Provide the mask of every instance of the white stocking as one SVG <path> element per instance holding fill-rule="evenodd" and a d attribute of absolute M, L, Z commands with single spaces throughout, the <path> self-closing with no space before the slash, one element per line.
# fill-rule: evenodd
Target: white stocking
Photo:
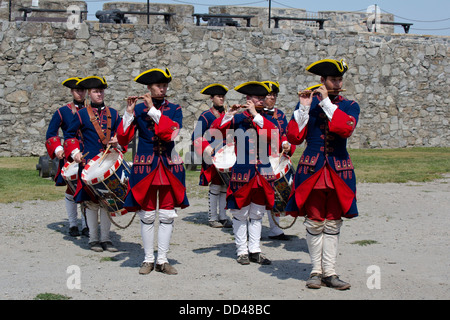
<path fill-rule="evenodd" d="M 137 212 L 140 217 L 141 229 L 141 235 L 143 243 L 145 257 L 144 258 L 144 262 L 154 263 L 154 222 L 156 215 L 156 211 L 146 211 L 140 210 Z"/>
<path fill-rule="evenodd" d="M 74 200 L 72 195 L 66 193 L 65 196 L 65 203 L 66 211 L 68 215 L 69 225 L 69 227 L 72 227 L 77 226 L 77 204 Z"/>
<path fill-rule="evenodd" d="M 260 240 L 262 228 L 262 219 L 250 219 L 248 225 L 249 243 L 248 245 L 250 254 L 251 253 L 257 253 L 261 252 L 260 245 Z"/>

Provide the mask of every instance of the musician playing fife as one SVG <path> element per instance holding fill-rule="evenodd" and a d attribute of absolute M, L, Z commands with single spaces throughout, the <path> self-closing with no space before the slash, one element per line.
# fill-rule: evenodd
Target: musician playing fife
<path fill-rule="evenodd" d="M 76 84 L 82 78 L 74 77 L 64 80 L 61 84 L 70 89 L 70 91 L 73 97 L 73 101 L 58 109 L 53 115 L 48 127 L 46 134 L 46 141 L 45 145 L 49 156 L 52 159 L 56 158 L 59 159 L 59 164 L 55 178 L 55 185 L 60 186 L 67 185 L 61 174 L 61 171 L 65 163 L 64 148 L 61 143 L 61 138 L 57 135 L 60 128 L 64 135 L 77 111 L 83 108 L 86 95 L 86 89 L 78 87 Z M 74 200 L 72 190 L 68 185 L 65 192 L 65 205 L 68 216 L 69 224 L 69 234 L 74 237 L 79 236 L 80 234 L 77 224 L 77 204 Z M 81 215 L 82 233 L 85 236 L 89 236 L 89 232 L 86 223 L 84 214 Z"/>
<path fill-rule="evenodd" d="M 223 141 L 217 142 L 214 135 L 209 130 L 214 120 L 223 115 L 225 111 L 224 106 L 225 100 L 225 96 L 228 91 L 227 87 L 218 83 L 214 83 L 207 86 L 201 90 L 201 94 L 209 95 L 212 103 L 212 107 L 201 114 L 194 129 L 192 137 L 195 152 L 202 158 L 202 165 L 199 184 L 205 186 L 209 186 L 209 202 L 208 221 L 210 226 L 214 228 L 231 228 L 232 224 L 226 213 L 226 194 L 228 186 L 221 178 L 214 166 L 206 161 L 204 157 L 210 157 L 214 151 L 214 146 L 221 145 Z"/>
<path fill-rule="evenodd" d="M 64 150 L 67 159 L 79 163 L 79 170 L 77 188 L 74 197 L 76 203 L 85 202 L 86 206 L 86 218 L 89 231 L 89 242 L 91 250 L 98 252 L 105 250 L 112 252 L 118 251 L 110 239 L 110 231 L 111 223 L 108 211 L 100 206 L 98 200 L 91 190 L 84 183 L 81 178 L 81 173 L 84 166 L 93 158 L 107 149 L 108 145 L 122 149 L 118 144 L 118 140 L 115 136 L 116 131 L 121 119 L 117 111 L 110 107 L 106 106 L 104 102 L 105 90 L 108 86 L 106 81 L 103 77 L 93 76 L 89 76 L 78 81 L 76 85 L 88 90 L 88 94 L 90 102 L 86 107 L 78 111 L 74 117 L 65 135 Z M 98 232 L 99 225 L 97 219 L 100 211 L 100 238 Z M 78 131 L 82 136 L 81 144 L 78 139 Z"/>
<path fill-rule="evenodd" d="M 120 144 L 128 144 L 134 136 L 136 129 L 139 134 L 139 141 L 137 151 L 133 161 L 133 166 L 129 181 L 128 193 L 123 206 L 129 211 L 136 211 L 140 217 L 142 238 L 145 256 L 139 272 L 141 274 L 148 274 L 153 270 L 172 275 L 177 274 L 177 270 L 169 263 L 167 258 L 174 221 L 177 216 L 176 207 L 184 208 L 190 205 L 186 196 L 185 179 L 185 173 L 182 160 L 174 150 L 174 140 L 182 126 L 182 106 L 168 102 L 165 98 L 169 82 L 173 79 L 168 69 L 150 69 L 137 76 L 134 81 L 146 85 L 149 91 L 143 97 L 133 96 L 128 98 L 126 110 L 118 130 L 118 139 Z M 158 254 L 155 267 L 155 260 L 153 247 L 154 237 L 154 224 L 158 212 L 159 216 L 158 238 Z M 145 102 L 137 104 L 137 100 L 141 98 Z"/>
<path fill-rule="evenodd" d="M 333 288 L 342 290 L 350 288 L 350 284 L 340 280 L 336 273 L 335 268 L 339 235 L 343 217 L 352 218 L 358 215 L 356 203 L 356 181 L 352 162 L 346 149 L 347 140 L 353 132 L 358 121 L 360 110 L 359 105 L 354 101 L 346 99 L 337 93 L 342 88 L 343 76 L 349 66 L 342 60 L 326 59 L 315 62 L 306 68 L 309 72 L 320 76 L 322 85 L 313 91 L 310 90 L 300 96 L 300 100 L 288 125 L 288 142 L 298 145 L 306 140 L 306 148 L 299 161 L 294 181 L 294 186 L 287 205 L 286 212 L 294 216 L 305 216 L 306 238 L 313 269 L 305 286 L 317 289 L 323 284 Z"/>
<path fill-rule="evenodd" d="M 277 149 L 273 151 L 278 153 L 281 143 L 278 127 L 261 114 L 265 97 L 271 90 L 263 83 L 255 81 L 250 81 L 233 88 L 238 92 L 246 95 L 246 103 L 242 106 L 233 105 L 226 114 L 215 120 L 211 128 L 220 130 L 225 138 L 229 129 L 234 129 L 234 135 L 236 154 L 236 162 L 232 169 L 230 183 L 227 192 L 227 206 L 233 217 L 233 229 L 237 251 L 237 262 L 244 265 L 254 262 L 261 264 L 271 264 L 270 260 L 261 253 L 260 242 L 263 216 L 266 210 L 270 210 L 274 204 L 274 192 L 273 187 L 269 181 L 273 181 L 274 177 L 269 160 L 269 156 L 272 152 L 271 148 L 274 142 Z M 238 113 L 239 108 L 245 108 L 244 112 Z"/>

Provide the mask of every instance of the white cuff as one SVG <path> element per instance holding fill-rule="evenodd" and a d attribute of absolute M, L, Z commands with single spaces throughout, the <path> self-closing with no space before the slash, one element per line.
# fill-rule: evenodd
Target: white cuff
<path fill-rule="evenodd" d="M 147 114 L 154 120 L 156 124 L 159 124 L 159 122 L 161 115 L 161 111 L 155 108 L 155 107 L 151 107 Z"/>
<path fill-rule="evenodd" d="M 309 118 L 309 112 L 310 106 L 304 106 L 300 104 L 299 109 L 295 110 L 294 113 L 294 119 L 295 119 L 297 123 L 299 128 L 299 132 L 302 131 L 308 122 Z"/>
<path fill-rule="evenodd" d="M 75 149 L 71 152 L 71 156 L 73 160 L 74 158 L 74 156 L 81 151 L 77 148 Z"/>
<path fill-rule="evenodd" d="M 233 119 L 233 115 L 230 115 L 226 113 L 223 118 L 221 123 L 221 127 L 222 126 L 228 122 L 229 122 Z"/>
<path fill-rule="evenodd" d="M 65 149 L 61 146 L 59 146 L 55 148 L 54 153 L 55 155 L 60 151 Z"/>
<path fill-rule="evenodd" d="M 261 114 L 258 114 L 253 118 L 253 122 L 256 124 L 262 129 L 264 125 L 264 121 L 262 116 Z"/>
<path fill-rule="evenodd" d="M 134 119 L 134 115 L 129 113 L 126 110 L 122 118 L 123 124 L 123 131 L 125 132 L 129 126 L 130 126 Z"/>
<path fill-rule="evenodd" d="M 331 121 L 332 118 L 335 111 L 338 107 L 331 102 L 331 101 L 328 96 L 327 98 L 323 100 L 318 104 L 320 105 L 330 121 Z"/>

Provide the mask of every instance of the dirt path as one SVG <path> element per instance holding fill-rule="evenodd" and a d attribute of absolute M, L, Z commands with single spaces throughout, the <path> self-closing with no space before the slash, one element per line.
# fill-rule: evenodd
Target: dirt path
<path fill-rule="evenodd" d="M 190 199 L 191 206 L 178 212 L 168 260 L 178 269 L 179 275 L 169 276 L 155 272 L 142 276 L 137 273 L 143 257 L 138 218 L 128 228 L 123 230 L 112 225 L 112 239 L 121 251 L 116 253 L 89 251 L 87 237 L 72 238 L 67 234 L 68 224 L 63 201 L 52 202 L 36 201 L 0 205 L 0 245 L 2 258 L 0 262 L 0 299 L 33 299 L 37 294 L 48 292 L 66 295 L 74 299 L 193 299 L 197 300 L 216 299 L 224 300 L 233 299 L 267 300 L 290 299 L 450 299 L 449 280 L 450 180 L 448 176 L 444 179 L 428 183 L 388 184 L 358 184 L 359 218 L 344 221 L 341 233 L 337 270 L 342 279 L 352 283 L 351 289 L 342 292 L 324 287 L 318 290 L 306 289 L 305 283 L 310 271 L 310 263 L 305 238 L 305 231 L 301 218 L 285 233 L 291 236 L 291 241 L 284 242 L 268 240 L 268 217 L 264 218 L 262 241 L 263 252 L 273 261 L 272 265 L 262 266 L 254 264 L 243 266 L 236 263 L 234 239 L 231 229 L 214 229 L 207 226 L 206 201 L 200 198 Z M 377 243 L 362 246 L 353 242 L 371 239 Z M 74 275 L 79 275 L 80 288 L 74 288 Z M 117 221 L 124 224 L 131 218 L 129 214 Z"/>

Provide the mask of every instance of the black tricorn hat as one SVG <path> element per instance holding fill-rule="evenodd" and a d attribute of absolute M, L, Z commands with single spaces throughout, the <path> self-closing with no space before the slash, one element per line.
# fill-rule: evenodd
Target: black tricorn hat
<path fill-rule="evenodd" d="M 317 89 L 323 85 L 321 84 L 317 84 L 312 86 L 311 86 L 305 89 L 304 91 L 315 91 L 313 90 Z"/>
<path fill-rule="evenodd" d="M 150 69 L 139 74 L 134 80 L 135 81 L 141 84 L 148 85 L 155 83 L 169 83 L 172 79 L 172 77 L 169 70 L 166 68 L 165 72 L 161 69 L 155 68 L 154 69 Z"/>
<path fill-rule="evenodd" d="M 238 92 L 246 95 L 265 96 L 272 91 L 270 89 L 266 84 L 258 81 L 250 81 L 239 85 L 234 88 L 234 90 Z"/>
<path fill-rule="evenodd" d="M 76 83 L 76 85 L 82 88 L 87 89 L 105 89 L 109 86 L 108 85 L 104 77 L 93 76 L 90 76 L 83 78 Z"/>
<path fill-rule="evenodd" d="M 315 62 L 308 66 L 306 70 L 312 73 L 317 75 L 326 77 L 327 76 L 343 76 L 346 71 L 348 70 L 348 66 L 342 58 L 340 61 L 332 59 L 324 59 Z"/>
<path fill-rule="evenodd" d="M 218 83 L 214 83 L 207 86 L 200 91 L 200 93 L 207 95 L 212 95 L 210 96 L 217 95 L 226 95 L 227 91 L 228 93 L 228 89 L 227 87 L 223 85 Z"/>
<path fill-rule="evenodd" d="M 72 77 L 67 79 L 62 82 L 62 85 L 71 89 L 85 89 L 77 85 L 77 82 L 82 79 L 78 77 Z"/>
<path fill-rule="evenodd" d="M 279 92 L 279 84 L 277 80 L 276 82 L 270 81 L 262 81 L 262 83 L 266 84 L 269 88 L 271 93 L 272 92 L 276 94 L 280 93 Z"/>

